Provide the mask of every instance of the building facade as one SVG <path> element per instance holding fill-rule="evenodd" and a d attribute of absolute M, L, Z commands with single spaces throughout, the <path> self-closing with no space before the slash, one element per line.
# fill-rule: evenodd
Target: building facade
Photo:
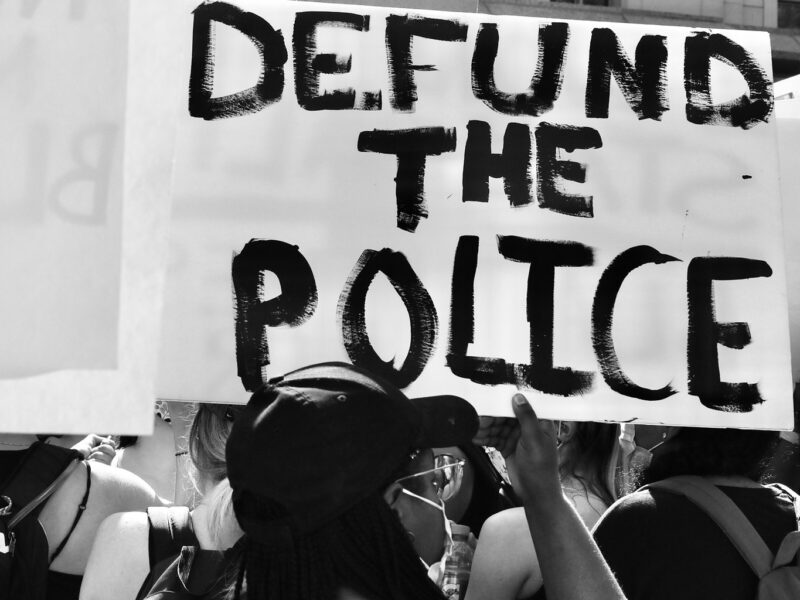
<path fill-rule="evenodd" d="M 771 37 L 773 72 L 777 81 L 800 73 L 800 0 L 542 0 L 339 0 L 343 3 L 412 8 L 564 19 L 657 24 L 687 27 L 750 29 L 769 31 Z"/>

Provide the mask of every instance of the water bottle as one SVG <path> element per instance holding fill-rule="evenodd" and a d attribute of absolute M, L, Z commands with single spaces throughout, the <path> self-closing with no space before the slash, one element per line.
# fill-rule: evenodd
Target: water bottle
<path fill-rule="evenodd" d="M 472 560 L 474 552 L 468 541 L 470 528 L 464 525 L 452 524 L 452 543 L 448 546 L 443 559 L 441 588 L 444 596 L 450 600 L 463 600 L 469 579 Z"/>

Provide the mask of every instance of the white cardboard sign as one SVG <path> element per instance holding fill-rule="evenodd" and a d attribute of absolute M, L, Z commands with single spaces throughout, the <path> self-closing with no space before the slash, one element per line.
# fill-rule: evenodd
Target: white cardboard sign
<path fill-rule="evenodd" d="M 158 394 L 168 399 L 237 402 L 268 378 L 316 361 L 348 360 L 373 369 L 415 394 L 454 393 L 469 399 L 483 413 L 508 414 L 512 391 L 524 390 L 544 417 L 753 428 L 791 427 L 791 374 L 769 42 L 768 34 L 326 5 L 211 2 L 196 7 L 180 33 L 191 51 L 182 74 L 187 95 L 179 124 L 171 246 Z"/>
<path fill-rule="evenodd" d="M 150 198 L 139 184 L 125 185 L 124 161 L 128 150 L 126 124 L 129 6 L 125 0 L 91 0 L 59 3 L 13 1 L 0 4 L 0 74 L 4 91 L 0 96 L 0 160 L 3 165 L 3 192 L 0 201 L 0 274 L 3 290 L 0 299 L 0 329 L 3 341 L 0 351 L 0 432 L 51 433 L 148 433 L 152 428 L 155 371 L 164 259 L 157 240 L 165 235 L 168 213 L 158 211 L 168 198 Z M 134 175 L 142 176 L 142 168 L 133 168 Z"/>

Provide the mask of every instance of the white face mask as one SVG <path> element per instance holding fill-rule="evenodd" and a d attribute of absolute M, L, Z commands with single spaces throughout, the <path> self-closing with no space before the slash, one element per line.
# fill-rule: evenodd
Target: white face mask
<path fill-rule="evenodd" d="M 445 541 L 444 545 L 445 551 L 451 546 L 453 541 L 451 524 L 446 514 L 444 501 L 440 500 L 438 503 L 410 491 L 403 487 L 401 492 L 432 507 L 440 511 L 442 514 L 444 524 L 445 536 Z M 427 569 L 430 567 L 420 556 L 420 559 Z"/>
<path fill-rule="evenodd" d="M 621 493 L 626 494 L 632 492 L 637 475 L 647 468 L 651 464 L 653 457 L 653 451 L 666 442 L 666 434 L 665 432 L 662 440 L 648 449 L 638 445 L 635 441 L 635 426 L 632 424 L 622 424 L 619 439 L 619 443 L 621 451 L 621 472 L 620 476 L 621 482 Z"/>

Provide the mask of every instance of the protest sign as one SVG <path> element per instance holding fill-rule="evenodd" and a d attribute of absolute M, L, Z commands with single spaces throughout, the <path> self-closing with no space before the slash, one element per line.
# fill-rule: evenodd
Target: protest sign
<path fill-rule="evenodd" d="M 0 297 L 0 328 L 3 338 L 0 360 L 1 431 L 6 432 L 65 433 L 147 433 L 152 427 L 155 362 L 164 260 L 152 247 L 165 232 L 167 214 L 154 216 L 154 200 L 124 187 L 128 45 L 128 2 L 90 0 L 55 3 L 13 1 L 0 4 L 0 74 L 5 92 L 0 96 L 0 159 L 3 165 L 3 193 L 0 202 L 0 271 L 4 292 Z"/>
<path fill-rule="evenodd" d="M 158 395 L 168 399 L 236 402 L 272 375 L 323 360 L 350 360 L 387 377 L 414 395 L 448 392 L 464 396 L 483 413 L 507 414 L 514 389 L 526 391 L 543 417 L 760 428 L 791 426 L 791 378 L 769 42 L 767 34 L 295 3 L 273 4 L 210 2 L 196 7 L 180 33 L 192 52 L 183 69 L 186 107 L 179 124 L 173 217 Z"/>

